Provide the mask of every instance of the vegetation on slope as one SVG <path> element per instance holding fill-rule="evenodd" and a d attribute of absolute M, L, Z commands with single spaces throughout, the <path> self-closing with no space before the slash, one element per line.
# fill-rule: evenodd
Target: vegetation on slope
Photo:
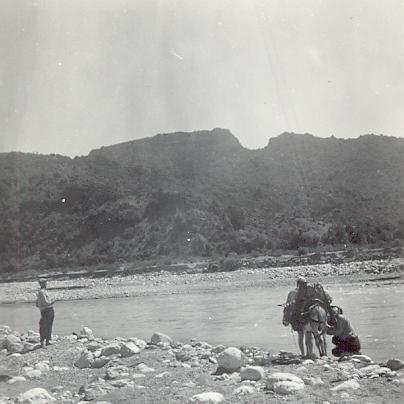
<path fill-rule="evenodd" d="M 161 135 L 94 150 L 87 156 L 72 159 L 58 155 L 47 156 L 18 153 L 0 153 L 0 271 L 12 271 L 16 269 L 49 268 L 119 262 L 158 257 L 216 256 L 230 254 L 269 253 L 277 249 L 311 249 L 334 245 L 399 245 L 404 236 L 404 191 L 403 182 L 404 140 L 391 137 L 369 135 L 354 139 L 317 138 L 311 135 L 284 134 L 270 140 L 268 146 L 259 150 L 246 150 L 228 130 L 215 129 L 210 131 Z"/>

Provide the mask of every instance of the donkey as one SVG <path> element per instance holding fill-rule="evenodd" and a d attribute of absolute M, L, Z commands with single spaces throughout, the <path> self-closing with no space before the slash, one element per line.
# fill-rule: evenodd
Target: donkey
<path fill-rule="evenodd" d="M 315 342 L 319 352 L 320 356 L 327 356 L 326 347 L 327 313 L 322 304 L 318 299 L 315 299 L 305 312 L 301 316 L 301 326 L 298 332 L 300 350 L 303 357 L 310 357 L 313 353 L 312 335 L 314 336 Z M 282 322 L 284 326 L 288 326 L 291 322 L 294 305 L 294 302 L 284 305 L 283 314 L 283 318 Z M 306 348 L 306 356 L 304 348 L 303 341 L 304 341 Z"/>

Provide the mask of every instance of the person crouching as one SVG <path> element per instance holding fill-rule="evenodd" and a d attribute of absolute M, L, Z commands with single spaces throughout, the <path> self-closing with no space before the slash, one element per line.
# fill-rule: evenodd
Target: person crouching
<path fill-rule="evenodd" d="M 356 354 L 360 353 L 360 342 L 358 337 L 355 333 L 348 319 L 341 313 L 341 309 L 337 307 L 333 307 L 333 311 L 335 318 L 336 322 L 335 326 L 327 326 L 327 334 L 333 335 L 332 339 L 332 343 L 337 346 L 332 350 L 332 354 L 337 357 L 340 357 L 346 355 Z"/>
<path fill-rule="evenodd" d="M 46 289 L 47 285 L 47 279 L 40 279 L 39 281 L 40 289 L 37 294 L 36 306 L 40 309 L 41 317 L 39 323 L 39 331 L 40 335 L 41 347 L 44 348 L 44 344 L 50 345 L 50 341 L 52 336 L 52 329 L 54 318 L 54 309 L 53 307 L 54 301 L 51 300 Z"/>

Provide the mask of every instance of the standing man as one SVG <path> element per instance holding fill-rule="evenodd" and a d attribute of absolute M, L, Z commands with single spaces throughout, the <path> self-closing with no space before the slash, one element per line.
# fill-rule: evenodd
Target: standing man
<path fill-rule="evenodd" d="M 41 346 L 43 348 L 46 341 L 46 345 L 50 345 L 50 341 L 52 336 L 52 327 L 54 319 L 54 310 L 53 308 L 54 300 L 52 301 L 49 296 L 46 288 L 47 286 L 47 280 L 42 278 L 43 279 L 39 279 L 40 290 L 38 291 L 36 305 L 40 309 L 41 317 L 39 323 L 39 327 Z"/>
<path fill-rule="evenodd" d="M 333 335 L 332 342 L 337 346 L 332 350 L 332 354 L 337 357 L 341 357 L 345 354 L 351 355 L 352 354 L 358 354 L 360 351 L 360 342 L 358 337 L 355 333 L 349 321 L 345 316 L 340 313 L 340 309 L 337 307 L 333 307 L 333 312 L 336 322 L 335 326 L 327 326 L 327 334 Z"/>

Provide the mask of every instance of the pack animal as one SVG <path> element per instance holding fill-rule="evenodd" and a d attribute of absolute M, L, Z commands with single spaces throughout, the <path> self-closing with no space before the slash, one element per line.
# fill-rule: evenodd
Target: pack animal
<path fill-rule="evenodd" d="M 301 316 L 301 326 L 298 332 L 300 337 L 303 335 L 306 348 L 306 352 L 302 352 L 302 356 L 311 356 L 313 353 L 313 346 L 312 337 L 313 335 L 320 356 L 327 356 L 326 336 L 327 324 L 327 313 L 320 300 L 315 300 Z M 291 324 L 293 309 L 294 311 L 294 302 L 284 305 L 282 323 L 286 326 Z"/>

